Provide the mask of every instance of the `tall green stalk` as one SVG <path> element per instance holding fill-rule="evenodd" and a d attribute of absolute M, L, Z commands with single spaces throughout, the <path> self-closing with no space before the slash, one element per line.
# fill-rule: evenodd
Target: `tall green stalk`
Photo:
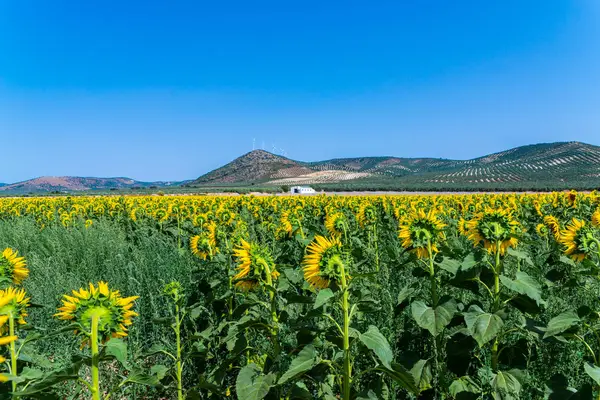
<path fill-rule="evenodd" d="M 99 318 L 97 315 L 93 315 L 91 319 L 91 347 L 92 363 L 91 367 L 92 385 L 92 400 L 100 400 L 99 373 L 99 349 L 98 328 Z"/>
<path fill-rule="evenodd" d="M 11 374 L 16 378 L 18 375 L 18 367 L 17 363 L 18 355 L 17 356 L 15 341 L 10 342 L 11 371 Z M 15 336 L 15 321 L 12 310 L 9 314 L 9 336 Z M 16 380 L 12 380 L 12 393 L 16 392 L 17 388 L 17 384 Z"/>
<path fill-rule="evenodd" d="M 373 226 L 373 231 L 374 249 L 375 253 L 376 271 L 379 272 L 380 270 L 379 250 L 378 241 L 378 237 L 377 226 L 375 223 Z"/>
<path fill-rule="evenodd" d="M 439 302 L 438 286 L 437 279 L 435 272 L 434 256 L 432 248 L 431 240 L 428 236 L 427 243 L 427 247 L 429 259 L 428 267 L 429 265 L 430 283 L 430 288 L 432 300 L 432 308 L 436 308 Z M 439 349 L 442 347 L 441 342 L 441 336 L 433 336 L 432 339 L 434 355 L 434 387 L 438 386 L 437 384 L 439 380 L 440 371 L 439 354 Z"/>
<path fill-rule="evenodd" d="M 269 287 L 269 291 L 271 310 L 271 314 L 273 325 L 271 329 L 272 341 L 274 349 L 274 360 L 278 359 L 280 352 L 280 347 L 278 335 L 279 327 L 279 322 L 277 312 L 277 300 L 274 293 L 273 289 L 272 272 L 267 262 L 263 262 L 263 267 L 264 265 L 266 276 L 266 282 Z"/>
<path fill-rule="evenodd" d="M 495 264 L 493 269 L 494 277 L 494 289 L 493 296 L 494 294 L 493 302 L 494 300 L 493 312 L 497 312 L 500 307 L 500 281 L 501 267 L 500 248 L 501 242 L 497 240 L 496 245 L 495 260 Z M 498 337 L 496 337 L 492 346 L 492 360 L 491 362 L 492 370 L 496 371 L 498 367 L 499 341 Z"/>
<path fill-rule="evenodd" d="M 350 400 L 352 380 L 352 370 L 350 350 L 350 339 L 349 334 L 350 322 L 349 293 L 344 266 L 343 263 L 340 263 L 342 297 L 343 327 L 343 350 L 344 354 L 343 375 L 342 391 L 343 393 L 342 400 Z"/>
<path fill-rule="evenodd" d="M 178 400 L 183 400 L 182 371 L 183 370 L 182 363 L 182 357 L 181 334 L 181 319 L 179 303 L 178 304 L 179 299 L 176 299 L 175 306 L 175 324 L 176 346 L 176 367 L 177 389 L 177 394 Z"/>

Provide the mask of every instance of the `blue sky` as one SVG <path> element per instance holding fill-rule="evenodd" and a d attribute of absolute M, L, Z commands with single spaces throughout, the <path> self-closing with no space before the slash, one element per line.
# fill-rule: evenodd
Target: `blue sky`
<path fill-rule="evenodd" d="M 0 0 L 0 138 L 4 146 L 0 160 L 0 182 L 13 182 L 43 175 L 128 176 L 142 181 L 192 179 L 252 149 L 253 137 L 258 147 L 283 149 L 290 158 L 309 161 L 339 157 L 389 155 L 408 157 L 426 156 L 465 159 L 530 143 L 576 140 L 600 145 L 600 2 L 596 0 L 519 0 L 273 1 L 108 1 L 99 2 Z"/>

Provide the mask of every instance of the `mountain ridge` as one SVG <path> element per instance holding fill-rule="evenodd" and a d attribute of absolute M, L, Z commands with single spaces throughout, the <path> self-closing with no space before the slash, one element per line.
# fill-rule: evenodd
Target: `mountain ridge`
<path fill-rule="evenodd" d="M 266 185 L 323 184 L 336 184 L 353 182 L 362 183 L 368 180 L 393 181 L 397 184 L 417 185 L 436 184 L 461 185 L 520 183 L 524 185 L 531 183 L 566 183 L 573 180 L 588 185 L 600 185 L 600 147 L 580 142 L 554 142 L 522 146 L 466 160 L 456 160 L 430 157 L 410 158 L 390 156 L 336 158 L 328 160 L 309 162 L 297 161 L 262 150 L 255 150 L 239 157 L 227 164 L 200 177 L 190 184 L 194 186 L 207 186 L 225 184 L 247 184 L 258 183 Z"/>
<path fill-rule="evenodd" d="M 103 190 L 131 188 L 148 188 L 152 186 L 162 187 L 178 185 L 182 182 L 143 182 L 125 177 L 111 177 L 107 178 L 95 177 L 55 176 L 43 176 L 10 184 L 0 185 L 0 192 L 17 192 L 21 193 L 34 192 L 47 192 L 80 191 Z"/>
<path fill-rule="evenodd" d="M 336 190 L 458 190 L 462 188 L 472 190 L 555 190 L 567 188 L 600 188 L 600 147 L 580 142 L 555 142 L 521 146 L 467 160 L 457 160 L 441 158 L 381 156 L 336 158 L 320 161 L 298 161 L 263 150 L 251 151 L 218 168 L 203 175 L 194 180 L 174 181 L 144 182 L 125 177 L 113 177 L 109 178 L 66 176 L 57 177 L 45 176 L 10 184 L 0 184 L 0 194 L 13 194 L 55 192 L 79 192 L 129 189 L 190 188 L 199 190 L 217 188 L 246 187 L 277 188 L 294 185 L 316 185 L 322 188 Z"/>

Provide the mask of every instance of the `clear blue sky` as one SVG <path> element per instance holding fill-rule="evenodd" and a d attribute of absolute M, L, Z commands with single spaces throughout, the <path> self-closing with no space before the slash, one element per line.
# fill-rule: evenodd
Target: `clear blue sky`
<path fill-rule="evenodd" d="M 290 158 L 309 161 L 329 158 L 372 155 L 423 156 L 466 159 L 524 144 L 577 140 L 600 146 L 600 0 L 510 0 L 280 1 L 124 1 L 0 0 L 0 182 L 13 182 L 43 175 L 127 176 L 140 180 L 176 180 L 196 177 L 252 149 L 253 137 L 259 147 L 284 149 Z"/>

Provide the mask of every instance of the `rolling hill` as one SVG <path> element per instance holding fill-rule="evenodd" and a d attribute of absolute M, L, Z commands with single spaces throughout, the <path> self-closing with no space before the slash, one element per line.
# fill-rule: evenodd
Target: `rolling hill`
<path fill-rule="evenodd" d="M 141 182 L 128 178 L 119 177 L 115 178 L 72 177 L 67 176 L 61 177 L 54 177 L 46 176 L 7 185 L 0 186 L 0 192 L 21 193 L 51 192 L 55 191 L 62 192 L 74 192 L 94 190 L 103 190 L 133 188 L 144 188 L 152 186 L 159 187 L 178 185 L 180 182 Z"/>
<path fill-rule="evenodd" d="M 273 185 L 290 185 L 301 184 L 342 186 L 352 188 L 379 186 L 400 189 L 432 189 L 479 188 L 483 189 L 496 187 L 521 189 L 562 188 L 600 188 L 600 147 L 578 142 L 560 142 L 523 146 L 469 160 L 455 160 L 431 158 L 369 157 L 335 159 L 315 162 L 303 162 L 293 160 L 261 150 L 252 151 L 192 182 L 192 186 L 246 185 L 250 184 Z"/>
<path fill-rule="evenodd" d="M 369 157 L 343 158 L 312 162 L 297 161 L 262 150 L 254 150 L 192 181 L 176 182 L 142 182 L 123 177 L 109 178 L 77 177 L 68 176 L 58 177 L 46 176 L 11 184 L 0 184 L 0 195 L 18 195 L 30 193 L 67 192 L 72 193 L 92 191 L 171 188 L 175 191 L 250 190 L 261 188 L 278 191 L 281 187 L 295 185 L 313 185 L 319 189 L 334 190 L 427 190 L 432 191 L 491 190 L 535 190 L 600 189 L 600 147 L 578 142 L 560 142 L 523 146 L 469 160 L 455 160 L 434 158 Z"/>

